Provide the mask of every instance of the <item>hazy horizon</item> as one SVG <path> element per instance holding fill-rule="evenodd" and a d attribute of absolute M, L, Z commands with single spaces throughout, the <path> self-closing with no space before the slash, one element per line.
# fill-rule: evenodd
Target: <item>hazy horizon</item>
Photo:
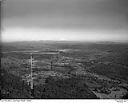
<path fill-rule="evenodd" d="M 37 41 L 41 40 L 62 41 L 75 41 L 96 42 L 100 42 L 104 41 L 111 42 L 127 42 L 128 40 L 128 1 L 126 0 L 6 0 L 2 5 L 2 12 L 3 10 L 2 17 L 2 41 L 5 42 L 26 41 Z"/>

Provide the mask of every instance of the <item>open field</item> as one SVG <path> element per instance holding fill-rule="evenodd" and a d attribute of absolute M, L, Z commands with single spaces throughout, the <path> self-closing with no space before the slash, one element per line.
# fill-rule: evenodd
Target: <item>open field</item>
<path fill-rule="evenodd" d="M 128 44 L 124 43 L 97 43 L 75 42 L 64 42 L 46 41 L 41 41 L 37 42 L 24 42 L 2 43 L 2 51 L 1 66 L 3 74 L 3 78 L 2 91 L 3 98 L 31 98 L 30 91 L 30 53 L 33 53 L 33 59 L 34 57 L 33 63 L 34 67 L 33 68 L 34 92 L 34 98 L 123 98 L 128 92 L 128 61 Z M 19 83 L 23 85 L 19 89 L 13 85 L 10 84 L 12 80 L 12 84 Z M 12 79 L 9 82 L 8 79 L 8 78 Z M 17 91 L 20 94 L 16 95 Z M 21 92 L 24 91 L 26 95 Z M 5 88 L 5 84 L 8 84 Z M 11 93 L 9 89 L 9 88 L 11 88 Z M 15 82 L 15 77 L 17 79 Z"/>

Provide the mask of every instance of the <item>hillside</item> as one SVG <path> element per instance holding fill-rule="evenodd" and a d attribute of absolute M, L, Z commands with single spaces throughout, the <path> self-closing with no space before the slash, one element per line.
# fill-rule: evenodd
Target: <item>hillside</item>
<path fill-rule="evenodd" d="M 81 98 L 86 99 L 95 99 L 97 98 L 95 94 L 92 93 L 89 89 L 86 84 L 82 83 L 82 81 L 78 78 L 72 78 L 61 80 L 57 80 L 56 82 L 56 80 L 52 78 L 48 78 L 47 80 L 47 84 L 46 84 L 44 89 L 43 91 L 42 98 L 68 98 L 72 99 L 70 98 L 83 99 Z"/>
<path fill-rule="evenodd" d="M 29 94 L 30 89 L 28 85 L 25 85 L 27 84 L 23 82 L 20 77 L 15 76 L 2 69 L 1 72 L 1 98 L 4 98 L 2 99 L 7 98 L 5 99 L 10 98 L 30 98 L 30 92 Z"/>

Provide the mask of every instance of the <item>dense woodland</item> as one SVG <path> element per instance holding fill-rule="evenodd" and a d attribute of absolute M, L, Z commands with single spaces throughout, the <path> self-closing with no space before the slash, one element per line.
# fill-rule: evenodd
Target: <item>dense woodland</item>
<path fill-rule="evenodd" d="M 24 81 L 22 80 L 20 76 L 21 76 L 28 71 L 23 67 L 23 60 L 17 59 L 13 57 L 5 57 L 7 58 L 2 58 L 2 63 L 1 61 L 2 66 L 1 71 L 1 90 L 2 98 L 31 98 L 30 86 Z M 34 86 L 34 96 L 33 98 L 92 98 L 97 98 L 89 89 L 86 85 L 87 84 L 82 84 L 80 78 L 73 78 L 62 80 L 59 79 L 59 80 L 52 77 L 50 77 L 46 79 L 46 85 L 38 85 Z"/>
<path fill-rule="evenodd" d="M 89 89 L 86 85 L 87 84 L 81 84 L 81 81 L 77 78 L 72 78 L 64 80 L 57 80 L 57 81 L 53 78 L 51 77 L 47 78 L 46 83 L 48 83 L 44 86 L 40 85 L 34 87 L 34 93 L 33 97 L 31 97 L 30 88 L 25 82 L 20 79 L 22 78 L 13 75 L 2 69 L 1 74 L 1 97 L 4 98 L 95 98 L 95 99 L 97 98 Z"/>

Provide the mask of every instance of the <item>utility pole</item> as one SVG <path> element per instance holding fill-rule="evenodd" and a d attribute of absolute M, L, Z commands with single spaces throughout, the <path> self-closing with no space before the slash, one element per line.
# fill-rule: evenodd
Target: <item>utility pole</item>
<path fill-rule="evenodd" d="M 30 85 L 31 91 L 31 95 L 33 98 L 34 94 L 33 81 L 33 59 L 32 54 L 31 52 L 30 60 L 31 64 L 30 69 L 31 67 L 31 72 L 30 70 L 31 74 L 30 72 L 31 80 Z"/>
<path fill-rule="evenodd" d="M 53 70 L 53 62 L 51 58 L 51 70 Z"/>

